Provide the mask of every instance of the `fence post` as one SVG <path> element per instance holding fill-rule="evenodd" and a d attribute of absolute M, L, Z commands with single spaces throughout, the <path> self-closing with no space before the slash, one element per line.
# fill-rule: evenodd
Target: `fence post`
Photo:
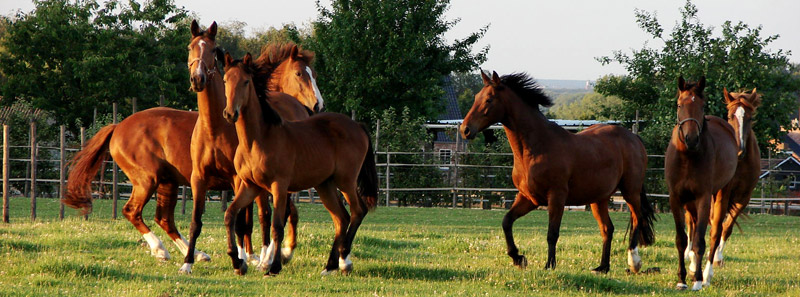
<path fill-rule="evenodd" d="M 59 219 L 62 220 L 64 219 L 65 204 L 60 200 L 65 198 L 65 193 L 66 187 L 65 183 L 66 179 L 65 172 L 65 126 L 61 124 L 60 129 L 60 158 L 59 162 L 60 182 L 59 192 L 60 196 L 59 202 L 60 206 L 59 213 Z"/>
<path fill-rule="evenodd" d="M 132 114 L 137 112 L 137 97 L 133 97 L 132 100 Z"/>
<path fill-rule="evenodd" d="M 181 185 L 182 191 L 182 203 L 181 214 L 184 215 L 185 215 L 187 192 L 186 186 L 184 184 L 182 187 Z"/>
<path fill-rule="evenodd" d="M 8 125 L 3 124 L 3 129 L 3 223 L 10 223 L 9 216 L 9 199 L 8 195 L 9 183 L 8 185 L 9 179 L 8 177 L 9 173 L 9 152 L 8 143 L 9 129 Z"/>
<path fill-rule="evenodd" d="M 390 154 L 387 147 L 386 156 L 386 160 L 385 181 L 385 191 L 386 207 L 389 207 L 390 203 Z M 398 206 L 400 206 L 399 200 L 398 202 Z"/>
<path fill-rule="evenodd" d="M 118 189 L 118 176 L 117 172 L 118 170 L 116 162 L 112 162 L 112 219 L 117 219 L 118 200 L 119 196 Z M 115 101 L 112 106 L 113 118 L 113 123 L 116 124 L 118 123 L 117 112 L 117 104 Z"/>
<path fill-rule="evenodd" d="M 164 107 L 165 103 L 165 98 L 163 94 L 159 96 L 159 105 L 160 107 Z"/>
<path fill-rule="evenodd" d="M 221 201 L 221 208 L 222 212 L 225 212 L 227 208 L 227 198 L 228 194 L 227 191 L 222 191 L 221 194 L 220 203 Z"/>
<path fill-rule="evenodd" d="M 81 151 L 84 147 L 85 139 L 85 127 L 81 127 L 80 130 L 80 147 Z M 84 217 L 85 220 L 88 220 L 88 214 L 85 214 Z M 88 195 L 91 195 L 91 191 L 90 189 Z"/>
<path fill-rule="evenodd" d="M 457 201 L 457 191 L 456 189 L 458 181 L 458 171 L 459 155 L 460 133 L 456 132 L 456 146 L 452 156 L 453 160 L 453 174 L 454 178 L 453 178 L 452 201 L 452 207 L 456 209 Z M 463 205 L 466 201 L 467 197 L 464 197 L 464 201 L 462 203 Z"/>
<path fill-rule="evenodd" d="M 36 154 L 37 150 L 36 139 L 36 123 L 33 118 L 30 122 L 30 167 L 31 169 L 30 173 L 31 185 L 30 189 L 31 207 L 31 220 L 35 222 L 36 216 Z"/>

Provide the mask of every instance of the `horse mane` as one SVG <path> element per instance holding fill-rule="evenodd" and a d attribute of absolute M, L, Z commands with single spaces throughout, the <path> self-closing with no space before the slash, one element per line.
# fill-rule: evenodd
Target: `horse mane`
<path fill-rule="evenodd" d="M 311 64 L 314 58 L 314 52 L 302 49 L 300 46 L 292 42 L 272 42 L 263 47 L 259 56 L 254 63 L 260 71 L 256 76 L 266 84 L 267 84 L 271 76 L 282 74 L 277 71 L 278 66 L 286 60 L 291 58 L 291 54 L 293 47 L 298 46 L 298 53 L 297 58 L 309 65 Z M 276 86 L 268 85 L 270 90 L 274 90 Z"/>
<path fill-rule="evenodd" d="M 541 86 L 539 86 L 535 80 L 526 73 L 514 73 L 505 75 L 500 78 L 501 83 L 517 94 L 526 103 L 534 107 L 538 110 L 539 106 L 549 107 L 553 105 L 552 99 L 545 94 Z"/>
<path fill-rule="evenodd" d="M 740 104 L 753 110 L 754 110 L 760 105 L 761 101 L 761 94 L 756 93 L 755 99 L 751 100 L 749 96 L 751 96 L 753 92 L 741 92 L 736 94 L 738 95 L 733 99 L 737 99 L 734 101 L 732 101 L 727 104 L 727 109 L 731 109 L 736 107 L 736 105 Z M 734 93 L 728 93 L 732 95 Z"/>
<path fill-rule="evenodd" d="M 262 72 L 257 65 L 246 65 L 241 58 L 233 61 L 230 65 L 226 65 L 224 69 L 226 73 L 232 68 L 235 67 L 241 68 L 246 73 L 252 76 L 251 80 L 261 107 L 262 116 L 267 124 L 279 124 L 283 121 L 280 116 L 270 105 L 268 101 L 269 96 L 266 87 L 266 80 L 260 78 L 258 74 Z"/>

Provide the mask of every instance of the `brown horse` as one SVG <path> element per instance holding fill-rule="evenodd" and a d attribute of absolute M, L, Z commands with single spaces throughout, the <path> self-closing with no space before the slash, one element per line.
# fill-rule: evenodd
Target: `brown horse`
<path fill-rule="evenodd" d="M 68 193 L 64 202 L 71 207 L 83 209 L 87 212 L 91 210 L 91 195 L 89 194 L 92 180 L 109 150 L 114 159 L 133 184 L 131 196 L 123 209 L 123 214 L 143 235 L 150 247 L 153 255 L 160 259 L 169 259 L 169 254 L 161 241 L 148 227 L 142 219 L 142 210 L 154 192 L 158 194 L 156 210 L 156 221 L 167 233 L 185 256 L 188 251 L 188 243 L 178 231 L 174 223 L 174 208 L 177 204 L 178 185 L 188 185 L 191 177 L 191 158 L 186 152 L 190 151 L 191 134 L 197 121 L 198 113 L 167 108 L 152 108 L 132 115 L 118 124 L 107 126 L 100 130 L 72 160 L 68 183 Z M 305 107 L 297 108 L 297 104 L 282 102 L 277 105 L 285 106 L 279 110 L 293 109 L 293 114 L 320 105 L 321 97 L 315 97 L 314 92 L 302 91 L 316 89 L 312 79 L 291 74 L 291 79 L 281 79 L 282 89 L 292 93 L 304 103 Z M 276 57 L 269 61 L 274 68 L 283 64 L 298 68 L 307 68 L 313 55 L 306 51 L 292 49 L 290 44 L 263 53 Z M 245 246 L 249 257 L 255 259 L 249 237 Z M 195 251 L 195 259 L 199 261 L 211 259 L 204 253 Z M 296 210 L 293 210 L 291 231 L 296 225 Z M 232 189 L 230 185 L 224 185 L 214 190 Z M 290 241 L 294 242 L 294 232 L 290 232 Z M 302 119 L 308 116 L 295 116 Z M 273 77 L 279 73 L 270 73 Z M 248 222 L 247 226 L 252 226 L 252 222 Z M 286 118 L 293 118 L 287 113 Z"/>
<path fill-rule="evenodd" d="M 691 231 L 690 269 L 694 283 L 691 290 L 698 290 L 709 284 L 713 271 L 709 264 L 705 277 L 699 269 L 705 249 L 705 234 L 710 217 L 723 218 L 727 209 L 727 199 L 714 199 L 712 207 L 712 195 L 719 195 L 721 190 L 733 177 L 737 164 L 737 148 L 733 130 L 728 123 L 717 117 L 704 115 L 703 109 L 706 101 L 703 92 L 705 85 L 705 76 L 696 83 L 688 83 L 680 76 L 678 83 L 677 116 L 678 122 L 673 129 L 671 139 L 665 155 L 665 177 L 669 190 L 670 207 L 673 214 L 676 228 L 676 244 L 679 254 L 679 281 L 676 288 L 683 290 L 689 287 L 685 284 L 686 270 L 683 256 L 687 246 L 687 237 L 684 224 L 684 211 L 689 214 L 689 222 L 696 227 Z M 711 232 L 712 244 L 719 238 L 719 224 L 713 224 Z M 708 258 L 714 258 L 713 248 Z"/>
<path fill-rule="evenodd" d="M 286 202 L 287 193 L 313 187 L 319 192 L 322 203 L 331 214 L 336 232 L 329 258 L 323 274 L 332 273 L 340 269 L 345 274 L 353 270 L 350 256 L 353 240 L 360 225 L 368 210 L 376 207 L 378 186 L 373 152 L 368 133 L 363 127 L 342 114 L 322 113 L 300 122 L 285 122 L 273 109 L 266 97 L 276 96 L 281 93 L 272 93 L 259 96 L 253 84 L 255 70 L 249 53 L 240 61 L 235 61 L 226 55 L 226 79 L 225 86 L 227 101 L 224 113 L 226 119 L 235 124 L 239 142 L 234 162 L 238 176 L 242 181 L 235 198 L 225 214 L 225 224 L 228 236 L 228 252 L 236 274 L 243 275 L 247 270 L 247 264 L 238 257 L 232 232 L 239 209 L 252 202 L 257 193 L 265 189 L 272 193 L 275 209 L 284 209 Z M 272 246 L 279 246 L 283 238 L 283 212 L 275 212 L 272 223 Z M 274 261 L 266 274 L 278 274 L 282 267 L 280 261 Z M 336 191 L 338 186 L 351 210 L 350 218 Z M 269 249 L 268 262 L 279 256 L 276 249 Z"/>
<path fill-rule="evenodd" d="M 728 212 L 723 224 L 721 238 L 718 245 L 712 244 L 711 248 L 716 250 L 713 265 L 723 266 L 723 250 L 726 242 L 729 238 L 738 217 L 748 204 L 761 172 L 760 165 L 760 152 L 755 135 L 752 129 L 752 118 L 761 102 L 761 98 L 754 88 L 750 94 L 740 93 L 729 93 L 725 88 L 723 92 L 728 111 L 728 122 L 734 129 L 739 150 L 738 154 L 739 158 L 734 176 L 731 180 L 722 190 L 723 197 L 728 199 Z"/>
<path fill-rule="evenodd" d="M 233 159 L 238 141 L 234 126 L 224 121 L 222 115 L 225 99 L 223 80 L 221 75 L 215 75 L 217 71 L 215 60 L 218 56 L 218 52 L 211 50 L 216 48 L 216 22 L 205 31 L 201 31 L 194 20 L 191 27 L 192 38 L 189 47 L 188 63 L 192 88 L 197 93 L 199 115 L 191 137 L 191 153 L 192 167 L 191 182 L 194 199 L 190 238 L 188 247 L 190 252 L 194 251 L 202 226 L 202 215 L 204 211 L 206 191 L 222 185 L 231 185 L 236 193 L 241 182 L 236 175 Z M 281 92 L 282 96 L 274 96 L 270 99 L 276 107 L 276 111 L 291 121 L 307 118 L 309 113 L 291 96 Z M 258 192 L 259 218 L 262 223 L 262 234 L 266 234 L 266 228 L 263 222 L 268 216 L 269 208 L 266 191 Z M 281 250 L 283 262 L 289 260 L 296 245 L 296 228 L 291 226 L 289 240 L 286 247 Z M 301 51 L 294 45 L 287 58 L 290 63 L 307 63 L 302 67 L 308 70 L 307 66 L 312 55 L 300 56 Z M 296 211 L 291 201 L 282 208 L 276 209 L 282 219 L 287 217 L 282 210 L 293 211 L 292 225 L 296 225 Z M 190 274 L 194 259 L 187 256 L 179 272 Z M 263 90 L 271 72 L 264 72 L 260 80 L 252 84 L 260 86 L 259 90 Z M 312 79 L 312 86 L 298 88 L 298 90 L 313 90 L 304 94 L 315 94 L 319 93 Z M 266 236 L 262 236 L 262 256 L 267 254 Z M 238 227 L 236 232 L 241 241 L 247 230 Z M 265 270 L 268 266 L 266 260 L 261 257 L 258 267 Z M 309 109 L 319 109 L 319 103 L 315 100 Z M 303 75 L 296 75 L 295 81 L 303 81 Z M 246 255 L 240 252 L 243 261 L 247 261 Z M 306 72 L 309 78 L 313 73 Z M 311 101 L 307 100 L 306 109 Z M 246 225 L 237 223 L 239 227 Z"/>
<path fill-rule="evenodd" d="M 517 73 L 499 77 L 495 71 L 490 78 L 482 72 L 484 87 L 475 97 L 475 102 L 460 127 L 463 138 L 472 139 L 480 132 L 496 122 L 502 122 L 513 152 L 514 162 L 512 175 L 513 181 L 519 192 L 510 210 L 505 216 L 502 224 L 508 248 L 508 254 L 516 266 L 523 268 L 527 266 L 527 259 L 519 253 L 513 238 L 512 227 L 515 220 L 541 205 L 547 206 L 549 221 L 547 236 L 548 250 L 546 269 L 553 269 L 556 265 L 555 253 L 563 211 L 566 205 L 583 205 L 590 204 L 601 231 L 603 246 L 600 266 L 592 270 L 601 273 L 609 272 L 611 240 L 614 228 L 608 213 L 608 205 L 612 194 L 619 188 L 631 211 L 631 237 L 628 246 L 628 263 L 632 271 L 638 272 L 642 264 L 637 245 L 651 245 L 654 241 L 654 211 L 645 194 L 643 186 L 647 161 L 644 146 L 638 137 L 622 127 L 607 125 L 594 125 L 577 134 L 573 134 L 546 119 L 539 109 L 539 105 L 550 106 L 551 101 L 528 75 Z"/>

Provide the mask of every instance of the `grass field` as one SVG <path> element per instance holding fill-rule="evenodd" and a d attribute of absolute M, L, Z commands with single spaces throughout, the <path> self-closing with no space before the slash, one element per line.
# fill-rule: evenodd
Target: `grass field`
<path fill-rule="evenodd" d="M 596 223 L 589 212 L 575 211 L 565 213 L 557 253 L 558 265 L 555 271 L 543 271 L 546 254 L 546 211 L 535 211 L 517 221 L 515 232 L 517 243 L 530 262 L 527 270 L 515 269 L 507 256 L 500 223 L 505 210 L 382 208 L 368 215 L 357 236 L 353 250 L 354 272 L 350 275 L 320 276 L 334 234 L 330 217 L 321 205 L 300 204 L 299 246 L 294 258 L 277 277 L 266 278 L 252 268 L 246 276 L 235 276 L 225 251 L 225 237 L 218 203 L 209 203 L 199 248 L 211 255 L 213 261 L 195 264 L 193 275 L 179 275 L 177 271 L 182 261 L 179 251 L 160 228 L 153 229 L 164 241 L 173 259 L 161 262 L 149 255 L 149 249 L 142 245 L 142 238 L 125 218 L 111 221 L 109 201 L 96 201 L 94 216 L 87 222 L 70 209 L 64 221 L 57 221 L 58 204 L 55 199 L 39 199 L 39 219 L 33 224 L 29 218 L 29 199 L 12 199 L 12 224 L 0 224 L 0 296 L 104 295 L 109 296 L 281 296 L 286 295 L 309 296 L 351 294 L 355 296 L 421 296 L 444 295 L 492 296 L 663 295 L 697 295 L 692 293 L 675 291 L 677 264 L 672 217 L 665 214 L 659 215 L 656 244 L 641 251 L 645 268 L 660 267 L 662 272 L 645 275 L 627 275 L 623 236 L 628 218 L 628 213 L 611 213 L 616 229 L 611 258 L 611 272 L 606 275 L 594 275 L 589 270 L 599 264 L 601 241 Z M 773 295 L 800 296 L 800 218 L 765 215 L 754 215 L 742 222 L 743 233 L 736 231 L 726 249 L 726 266 L 717 270 L 711 287 L 701 292 L 705 296 L 756 296 Z M 189 216 L 177 214 L 179 230 L 188 233 Z M 145 210 L 146 218 L 153 218 L 153 202 Z"/>

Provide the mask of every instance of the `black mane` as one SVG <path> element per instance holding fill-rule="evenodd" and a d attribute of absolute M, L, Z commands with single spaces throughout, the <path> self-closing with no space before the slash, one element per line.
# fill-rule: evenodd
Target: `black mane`
<path fill-rule="evenodd" d="M 227 73 L 230 68 L 237 67 L 243 69 L 247 74 L 251 75 L 251 80 L 261 107 L 262 116 L 267 124 L 279 124 L 283 121 L 278 113 L 270 106 L 268 98 L 268 92 L 266 86 L 266 81 L 257 77 L 259 70 L 252 66 L 249 66 L 243 63 L 243 60 L 237 59 L 230 65 L 225 65 L 225 72 Z"/>
<path fill-rule="evenodd" d="M 514 73 L 505 75 L 500 78 L 501 84 L 507 87 L 516 93 L 526 103 L 538 109 L 539 106 L 549 107 L 553 105 L 552 99 L 547 96 L 533 78 L 532 78 L 526 73 Z"/>

